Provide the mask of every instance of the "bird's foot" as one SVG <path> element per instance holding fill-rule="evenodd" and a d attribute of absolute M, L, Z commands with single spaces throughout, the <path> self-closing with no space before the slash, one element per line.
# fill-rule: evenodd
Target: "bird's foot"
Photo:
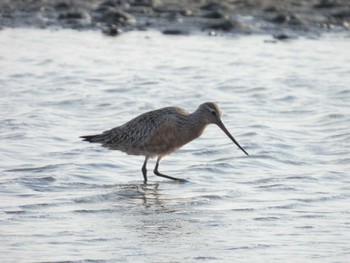
<path fill-rule="evenodd" d="M 169 179 L 176 181 L 180 183 L 182 183 L 189 182 L 187 180 L 183 179 L 170 176 L 166 175 L 161 173 L 156 170 L 154 172 L 155 175 Z"/>

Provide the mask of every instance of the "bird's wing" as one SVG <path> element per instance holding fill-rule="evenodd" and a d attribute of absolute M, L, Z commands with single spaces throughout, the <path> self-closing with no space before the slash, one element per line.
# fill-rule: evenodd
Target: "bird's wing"
<path fill-rule="evenodd" d="M 172 125 L 171 123 L 175 113 L 177 113 L 176 109 L 172 108 L 164 108 L 162 109 L 148 112 L 140 115 L 121 126 L 114 128 L 103 133 L 108 135 L 109 139 L 106 143 L 106 146 L 111 145 L 116 145 L 120 144 L 129 145 L 135 147 L 140 147 L 144 146 L 147 141 L 157 133 L 157 134 L 167 126 L 169 130 Z"/>

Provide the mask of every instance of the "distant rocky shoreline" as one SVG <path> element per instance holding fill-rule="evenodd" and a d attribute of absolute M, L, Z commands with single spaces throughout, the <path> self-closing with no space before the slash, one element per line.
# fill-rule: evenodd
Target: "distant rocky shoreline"
<path fill-rule="evenodd" d="M 177 0 L 73 0 L 3 0 L 0 4 L 0 27 L 70 28 L 79 30 L 90 29 L 100 29 L 107 35 L 116 36 L 125 31 L 153 29 L 159 30 L 165 34 L 179 34 L 204 33 L 210 35 L 226 33 L 241 33 L 245 34 L 260 33 L 269 33 L 280 39 L 287 38 L 293 35 L 308 34 L 317 34 L 331 31 L 346 31 L 350 29 L 350 0 L 344 0 L 225 0 L 221 1 L 217 0 Z"/>

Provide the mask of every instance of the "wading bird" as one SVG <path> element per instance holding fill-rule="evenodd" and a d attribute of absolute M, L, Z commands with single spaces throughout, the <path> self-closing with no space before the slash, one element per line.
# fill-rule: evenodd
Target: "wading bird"
<path fill-rule="evenodd" d="M 229 138 L 247 155 L 248 154 L 238 143 L 228 131 L 221 120 L 221 110 L 217 104 L 210 102 L 202 103 L 192 114 L 184 109 L 177 107 L 167 107 L 147 112 L 138 116 L 124 124 L 115 128 L 105 131 L 102 134 L 82 136 L 83 140 L 93 143 L 100 143 L 105 147 L 112 150 L 119 150 L 131 155 L 142 155 L 146 157 L 142 167 L 142 171 L 145 183 L 147 180 L 147 171 L 146 167 L 148 158 L 157 157 L 156 164 L 154 170 L 155 175 L 174 180 L 183 181 L 184 180 L 163 174 L 158 171 L 159 163 L 164 156 L 169 154 L 198 137 L 202 134 L 207 125 L 212 124 L 218 125 Z"/>

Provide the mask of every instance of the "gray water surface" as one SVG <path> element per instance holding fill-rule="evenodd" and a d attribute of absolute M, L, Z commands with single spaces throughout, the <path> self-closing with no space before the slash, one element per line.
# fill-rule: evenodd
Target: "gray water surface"
<path fill-rule="evenodd" d="M 234 262 L 350 262 L 350 60 L 349 37 L 342 35 L 330 35 L 317 39 L 302 38 L 286 42 L 271 43 L 268 36 L 226 36 L 213 38 L 202 36 L 164 36 L 155 32 L 132 32 L 112 39 L 95 32 L 8 29 L 0 31 L 0 251 L 2 262 Z M 214 125 L 210 126 L 201 137 L 163 159 L 159 171 L 190 181 L 182 185 L 151 174 L 155 161 L 149 161 L 149 183 L 144 185 L 141 170 L 144 157 L 130 156 L 81 141 L 78 136 L 97 133 L 119 125 L 146 111 L 172 105 L 180 106 L 192 111 L 205 101 L 215 101 L 222 107 L 224 124 L 251 156 L 246 156 Z"/>

